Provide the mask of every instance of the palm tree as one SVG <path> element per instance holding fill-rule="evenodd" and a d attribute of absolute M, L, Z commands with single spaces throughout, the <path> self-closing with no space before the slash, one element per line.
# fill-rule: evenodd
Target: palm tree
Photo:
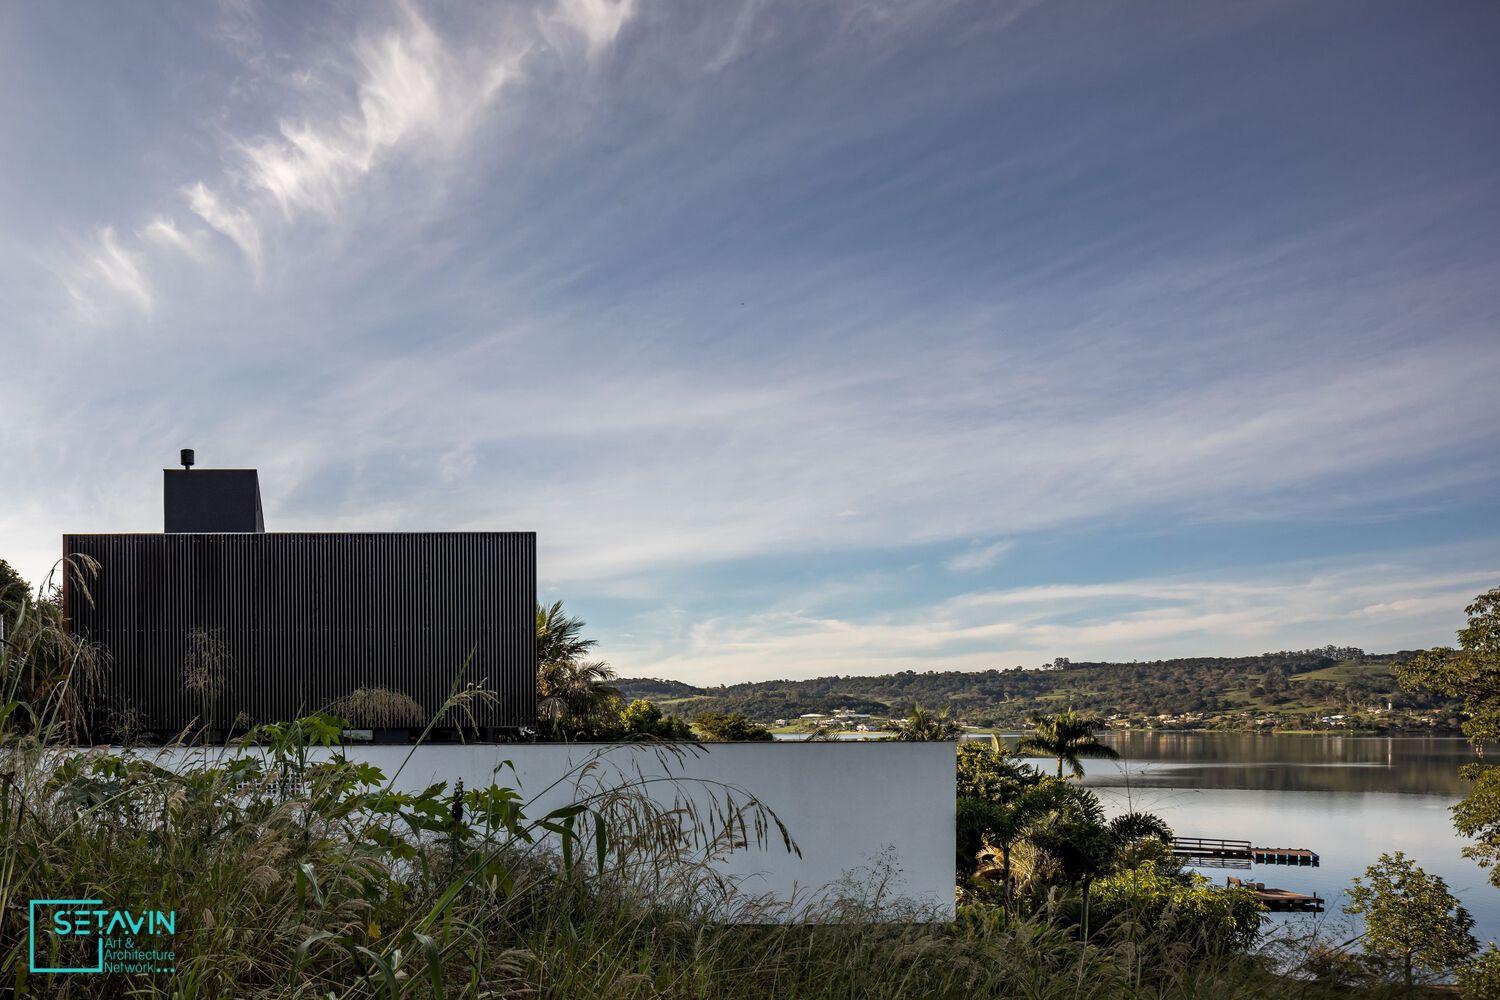
<path fill-rule="evenodd" d="M 1084 757 L 1110 759 L 1119 759 L 1119 753 L 1098 740 L 1096 733 L 1104 728 L 1104 722 L 1099 717 L 1083 715 L 1070 708 L 1065 712 L 1049 715 L 1039 713 L 1032 716 L 1033 734 L 1020 740 L 1015 748 L 1019 754 L 1057 759 L 1057 777 L 1062 778 L 1064 764 L 1068 765 L 1074 777 L 1080 778 L 1085 774 L 1079 759 Z"/>
<path fill-rule="evenodd" d="M 613 671 L 604 661 L 586 661 L 584 657 L 598 642 L 581 636 L 586 624 L 580 617 L 565 614 L 561 600 L 548 607 L 536 606 L 537 687 L 539 716 L 549 723 L 554 735 L 560 735 L 566 729 L 585 730 L 605 716 L 605 710 L 620 693 L 610 682 L 616 678 Z"/>
<path fill-rule="evenodd" d="M 603 717 L 606 709 L 620 691 L 609 683 L 615 678 L 613 670 L 603 661 L 587 662 L 575 659 L 542 665 L 538 672 L 539 714 L 557 727 L 565 725 L 580 729 L 586 728 Z"/>
<path fill-rule="evenodd" d="M 963 732 L 962 724 L 950 718 L 946 710 L 936 714 L 928 712 L 919 704 L 914 706 L 911 714 L 905 720 L 893 720 L 892 727 L 896 734 L 895 739 L 902 741 L 956 741 Z"/>
<path fill-rule="evenodd" d="M 1037 790 L 1042 798 L 1051 800 L 1042 810 L 1032 813 L 1030 827 L 1016 835 L 1055 864 L 1063 878 L 1080 883 L 1082 891 L 1082 933 L 1086 943 L 1089 936 L 1090 889 L 1095 879 L 1114 870 L 1129 846 L 1150 838 L 1170 845 L 1173 830 L 1160 818 L 1148 813 L 1130 812 L 1106 821 L 1103 808 L 1096 795 L 1080 784 L 1051 783 Z"/>
<path fill-rule="evenodd" d="M 565 615 L 560 599 L 548 607 L 536 606 L 536 653 L 538 666 L 560 663 L 580 658 L 597 644 L 597 640 L 582 638 L 585 622 L 579 617 Z"/>
<path fill-rule="evenodd" d="M 983 848 L 978 852 L 976 874 L 983 878 L 1000 877 L 1003 888 L 1003 909 L 1008 917 L 1013 909 L 1012 853 L 1016 845 L 1031 832 L 1034 823 L 1057 807 L 1056 785 L 1044 785 L 1028 789 L 1005 802 L 985 802 Z"/>

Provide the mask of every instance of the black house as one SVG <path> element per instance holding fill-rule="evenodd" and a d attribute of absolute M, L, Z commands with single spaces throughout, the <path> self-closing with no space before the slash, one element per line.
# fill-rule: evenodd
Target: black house
<path fill-rule="evenodd" d="M 64 535 L 64 557 L 88 556 L 99 565 L 95 576 L 75 558 L 65 559 L 64 608 L 74 632 L 99 644 L 106 657 L 101 683 L 88 708 L 95 737 L 125 730 L 169 739 L 189 727 L 241 733 L 250 724 L 285 721 L 316 711 L 398 697 L 390 719 L 354 724 L 388 729 L 397 738 L 423 730 L 454 691 L 472 684 L 493 692 L 435 720 L 434 736 L 493 738 L 536 726 L 534 532 L 265 533 L 255 470 L 165 470 L 165 533 Z"/>

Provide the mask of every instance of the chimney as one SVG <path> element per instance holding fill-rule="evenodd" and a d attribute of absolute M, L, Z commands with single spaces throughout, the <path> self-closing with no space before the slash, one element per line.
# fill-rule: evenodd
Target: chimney
<path fill-rule="evenodd" d="M 195 458 L 193 449 L 181 449 L 181 469 L 164 469 L 164 532 L 169 533 L 204 533 L 265 532 L 257 472 L 253 469 L 214 469 L 194 471 Z"/>

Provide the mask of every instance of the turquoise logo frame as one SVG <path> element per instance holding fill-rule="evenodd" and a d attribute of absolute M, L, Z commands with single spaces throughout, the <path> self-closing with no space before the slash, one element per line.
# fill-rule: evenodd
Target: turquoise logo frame
<path fill-rule="evenodd" d="M 34 973 L 104 973 L 104 938 L 100 934 L 98 942 L 98 964 L 91 968 L 60 968 L 38 967 L 36 963 L 35 946 L 35 909 L 39 905 L 84 904 L 103 904 L 101 899 L 42 899 L 30 901 L 29 921 L 30 971 Z"/>

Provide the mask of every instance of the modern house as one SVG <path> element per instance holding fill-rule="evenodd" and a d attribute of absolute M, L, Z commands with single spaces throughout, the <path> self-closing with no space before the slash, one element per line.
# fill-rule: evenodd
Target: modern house
<path fill-rule="evenodd" d="M 86 710 L 95 740 L 121 732 L 167 739 L 194 727 L 223 734 L 352 704 L 387 716 L 354 721 L 377 737 L 402 741 L 434 722 L 433 737 L 493 739 L 536 727 L 535 644 L 536 541 L 534 532 L 265 532 L 256 470 L 193 470 L 191 451 L 184 451 L 183 468 L 164 470 L 164 533 L 65 534 L 65 613 L 74 632 L 100 645 L 105 666 Z M 463 708 L 439 714 L 451 695 L 472 685 L 494 694 L 467 698 Z"/>

